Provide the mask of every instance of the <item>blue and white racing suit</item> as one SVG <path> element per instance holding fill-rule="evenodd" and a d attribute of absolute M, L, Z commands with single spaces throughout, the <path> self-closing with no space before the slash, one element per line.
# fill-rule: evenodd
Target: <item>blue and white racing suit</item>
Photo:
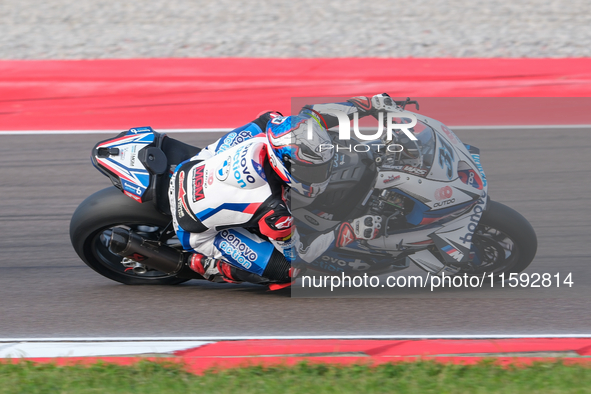
<path fill-rule="evenodd" d="M 271 168 L 268 161 L 265 131 L 267 127 L 281 127 L 270 122 L 271 114 L 267 113 L 250 123 L 232 131 L 204 149 L 196 156 L 178 165 L 171 178 L 169 196 L 174 228 L 185 250 L 228 262 L 234 267 L 277 282 L 288 282 L 290 262 L 295 260 L 297 251 L 304 261 L 311 262 L 328 248 L 343 246 L 342 239 L 356 239 L 352 227 L 346 223 L 338 229 L 321 234 L 305 247 L 298 245 L 299 239 L 292 225 L 293 219 L 286 200 L 288 187 Z M 339 123 L 337 118 L 330 115 L 330 110 L 335 108 L 351 117 L 358 112 L 358 106 L 346 103 L 320 104 L 305 107 L 298 116 L 309 117 L 319 113 L 327 129 Z M 360 111 L 361 116 L 368 115 Z"/>
<path fill-rule="evenodd" d="M 289 281 L 289 258 L 292 254 L 291 230 L 293 219 L 285 201 L 287 188 L 269 166 L 266 149 L 266 138 L 259 124 L 265 127 L 263 117 L 227 134 L 189 160 L 178 165 L 172 175 L 169 196 L 174 228 L 185 250 L 200 253 L 211 258 L 224 260 L 235 267 L 274 281 Z"/>

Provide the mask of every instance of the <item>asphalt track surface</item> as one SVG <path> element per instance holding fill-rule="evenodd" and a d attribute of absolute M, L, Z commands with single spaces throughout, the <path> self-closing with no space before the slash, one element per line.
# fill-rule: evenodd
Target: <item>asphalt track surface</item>
<path fill-rule="evenodd" d="M 183 285 L 167 287 L 121 285 L 102 277 L 87 267 L 75 254 L 69 242 L 69 220 L 77 205 L 88 195 L 111 184 L 109 180 L 93 168 L 88 158 L 91 147 L 106 135 L 0 135 L 1 200 L 0 205 L 0 337 L 129 337 L 185 336 L 384 335 L 591 334 L 591 309 L 588 286 L 591 280 L 588 267 L 589 219 L 588 203 L 590 178 L 588 153 L 591 148 L 591 129 L 541 130 L 506 130 L 464 130 L 456 132 L 463 141 L 480 147 L 491 197 L 516 209 L 531 222 L 538 235 L 538 254 L 527 272 L 572 272 L 575 286 L 557 298 L 532 288 L 509 294 L 513 298 L 472 296 L 461 298 L 433 298 L 311 299 L 291 298 L 289 291 L 269 292 L 264 288 L 252 285 L 210 284 L 204 281 L 191 281 Z M 202 146 L 216 139 L 216 134 L 183 134 L 174 136 L 186 142 Z"/>

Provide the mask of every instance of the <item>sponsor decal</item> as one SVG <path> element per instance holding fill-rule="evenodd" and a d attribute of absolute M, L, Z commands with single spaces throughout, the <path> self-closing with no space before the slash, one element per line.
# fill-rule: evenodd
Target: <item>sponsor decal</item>
<path fill-rule="evenodd" d="M 336 272 L 344 272 L 344 269 L 340 267 L 334 265 L 325 261 L 320 260 L 316 260 L 311 263 L 311 265 L 327 271 Z M 323 256 L 323 260 L 324 258 L 326 256 Z"/>
<path fill-rule="evenodd" d="M 297 244 L 295 239 L 291 238 L 291 234 L 282 240 L 278 238 L 273 244 L 283 253 L 287 260 L 291 262 L 295 261 L 297 257 Z"/>
<path fill-rule="evenodd" d="M 427 171 L 419 168 L 408 165 L 404 166 L 399 170 L 414 175 L 422 176 L 426 175 Z"/>
<path fill-rule="evenodd" d="M 253 137 L 252 133 L 247 130 L 243 130 L 239 132 L 232 132 L 228 134 L 220 144 L 216 150 L 216 154 L 224 151 L 228 149 Z"/>
<path fill-rule="evenodd" d="M 143 261 L 146 260 L 145 256 L 142 255 L 138 253 L 134 253 L 133 255 L 127 257 L 137 262 Z"/>
<path fill-rule="evenodd" d="M 318 216 L 325 219 L 330 220 L 332 220 L 334 216 L 333 214 L 324 212 L 318 212 L 317 215 Z"/>
<path fill-rule="evenodd" d="M 132 145 L 131 150 L 130 166 L 134 168 L 136 156 L 136 145 Z"/>
<path fill-rule="evenodd" d="M 216 177 L 221 181 L 225 181 L 227 178 L 230 171 L 231 163 L 231 158 L 229 155 L 228 157 L 222 164 L 215 172 Z"/>
<path fill-rule="evenodd" d="M 470 217 L 470 221 L 467 227 L 469 232 L 459 238 L 463 243 L 467 244 L 472 242 L 472 237 L 475 230 L 482 216 L 487 196 L 485 191 L 482 196 L 474 207 L 473 212 L 474 212 Z"/>
<path fill-rule="evenodd" d="M 340 166 L 338 165 L 344 165 L 346 162 L 347 156 L 345 155 L 340 155 L 337 153 L 335 153 L 333 160 L 333 167 L 336 168 Z M 320 146 L 320 150 L 322 150 L 322 143 Z"/>
<path fill-rule="evenodd" d="M 397 176 L 391 175 L 390 176 L 382 182 L 385 184 L 390 183 L 396 181 L 400 179 L 400 175 L 395 175 Z"/>
<path fill-rule="evenodd" d="M 141 197 L 138 196 L 134 194 L 127 191 L 124 191 L 124 194 L 139 202 L 141 202 Z"/>
<path fill-rule="evenodd" d="M 293 217 L 289 216 L 285 216 L 280 218 L 279 218 L 275 224 L 275 227 L 278 229 L 285 229 L 291 227 L 291 226 L 293 222 Z"/>
<path fill-rule="evenodd" d="M 137 128 L 133 128 L 129 130 L 128 134 L 131 133 L 131 134 L 146 133 L 150 132 L 153 130 L 149 127 L 141 127 Z"/>
<path fill-rule="evenodd" d="M 333 264 L 337 264 L 341 266 L 347 266 L 347 262 L 344 260 L 337 258 L 329 256 L 324 255 L 320 258 L 324 261 L 325 261 L 329 262 Z"/>
<path fill-rule="evenodd" d="M 358 106 L 369 112 L 372 108 L 372 104 L 369 98 L 364 96 L 361 96 L 357 97 L 350 98 L 349 101 L 354 103 Z"/>
<path fill-rule="evenodd" d="M 272 124 L 279 125 L 283 123 L 287 118 L 288 117 L 278 116 L 277 115 L 274 117 L 272 117 L 271 122 Z"/>
<path fill-rule="evenodd" d="M 450 186 L 446 186 L 436 190 L 434 195 L 436 200 L 440 201 L 451 198 L 453 194 L 453 190 Z"/>
<path fill-rule="evenodd" d="M 213 172 L 211 172 L 207 178 L 207 184 L 211 186 L 213 184 L 214 180 Z"/>
<path fill-rule="evenodd" d="M 124 188 L 131 192 L 134 192 L 138 194 L 136 195 L 141 195 L 142 193 L 142 188 L 136 185 L 125 182 L 123 184 Z"/>
<path fill-rule="evenodd" d="M 179 188 L 177 206 L 177 214 L 179 218 L 180 218 L 184 217 L 185 213 L 186 212 L 190 212 L 186 205 L 185 199 L 186 193 L 185 188 L 184 190 L 185 172 L 183 171 L 179 171 L 178 178 L 179 176 Z"/>
<path fill-rule="evenodd" d="M 206 168 L 205 171 L 204 179 L 205 179 L 204 183 L 204 187 L 207 188 L 207 187 L 212 185 L 214 181 L 214 177 L 213 172 L 209 169 Z"/>
<path fill-rule="evenodd" d="M 248 148 L 253 144 L 250 144 L 244 147 L 243 147 L 237 151 L 232 159 L 232 172 L 235 179 L 240 187 L 242 188 L 246 187 L 247 182 L 251 184 L 255 182 L 255 179 L 250 172 L 248 168 L 248 162 L 246 156 L 248 153 Z"/>
<path fill-rule="evenodd" d="M 462 182 L 479 190 L 482 190 L 484 185 L 482 181 L 475 171 L 470 169 L 471 170 L 462 170 L 458 171 L 458 174 Z"/>
<path fill-rule="evenodd" d="M 256 261 L 258 257 L 258 254 L 239 238 L 227 230 L 222 230 L 219 234 L 223 240 L 216 240 L 216 245 L 220 250 L 224 252 L 239 264 L 248 270 L 252 265 L 252 263 Z"/>
<path fill-rule="evenodd" d="M 471 155 L 480 173 L 483 185 L 483 187 L 486 187 L 487 185 L 486 177 L 480 161 L 480 155 L 478 154 L 473 154 Z"/>
<path fill-rule="evenodd" d="M 439 164 L 442 169 L 446 169 L 446 173 L 447 177 L 451 180 L 453 175 L 453 170 L 454 156 L 453 149 L 443 138 L 439 137 L 439 139 L 441 146 L 439 149 L 439 154 L 438 156 Z"/>
<path fill-rule="evenodd" d="M 297 247 L 293 246 L 282 250 L 282 252 L 287 260 L 291 262 L 293 262 L 295 261 L 297 257 L 297 253 L 296 248 Z M 295 276 L 296 275 L 292 276 L 295 277 Z"/>
<path fill-rule="evenodd" d="M 197 202 L 205 197 L 203 187 L 204 189 L 204 181 L 203 183 L 204 175 L 204 165 L 195 168 L 193 179 L 193 202 Z"/>
<path fill-rule="evenodd" d="M 461 261 L 464 256 L 464 254 L 457 249 L 451 246 L 452 245 L 448 245 L 443 247 L 440 249 L 457 261 Z"/>
<path fill-rule="evenodd" d="M 348 263 L 349 266 L 353 268 L 353 270 L 364 270 L 370 268 L 370 265 L 358 259 L 355 259 L 355 260 Z"/>
<path fill-rule="evenodd" d="M 347 261 L 339 258 L 326 255 L 322 255 L 320 259 L 313 262 L 312 265 L 316 266 L 329 271 L 341 272 L 344 271 L 342 267 L 350 267 L 354 270 L 358 271 L 363 270 L 370 268 L 370 265 L 356 258 L 354 261 Z"/>
<path fill-rule="evenodd" d="M 335 245 L 337 247 L 342 247 L 346 246 L 351 243 L 356 239 L 353 228 L 349 222 L 344 222 L 340 227 L 337 233 Z"/>
<path fill-rule="evenodd" d="M 278 161 L 279 161 L 275 154 L 269 154 L 268 156 L 271 166 L 275 169 L 278 174 L 284 181 L 291 182 L 292 180 L 291 174 L 287 171 L 283 165 L 279 165 Z"/>
<path fill-rule="evenodd" d="M 315 219 L 312 217 L 308 215 L 304 215 L 304 218 L 310 223 L 316 226 L 320 225 L 319 224 L 319 222 Z"/>
<path fill-rule="evenodd" d="M 275 169 L 277 166 L 276 158 L 275 155 L 271 154 L 269 154 L 269 158 L 270 162 Z"/>
<path fill-rule="evenodd" d="M 223 151 L 226 150 L 232 146 L 232 144 L 237 136 L 237 132 L 230 132 L 224 139 L 221 145 L 217 148 L 218 153 Z"/>
<path fill-rule="evenodd" d="M 264 170 L 261 164 L 260 164 L 254 160 L 252 160 L 252 164 L 256 172 L 262 179 L 267 180 L 265 175 Z"/>
<path fill-rule="evenodd" d="M 455 203 L 455 198 L 451 198 L 453 199 L 449 199 L 434 203 L 434 208 L 436 208 L 451 205 Z"/>

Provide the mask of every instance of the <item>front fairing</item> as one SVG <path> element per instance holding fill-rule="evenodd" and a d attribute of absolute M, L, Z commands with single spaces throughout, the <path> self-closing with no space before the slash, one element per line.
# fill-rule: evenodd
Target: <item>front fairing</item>
<path fill-rule="evenodd" d="M 477 148 L 464 145 L 460 140 L 447 126 L 435 120 L 415 113 L 418 122 L 413 131 L 419 140 L 413 145 L 420 155 L 398 155 L 398 162 L 383 160 L 386 164 L 379 168 L 375 186 L 381 194 L 394 193 L 405 197 L 412 208 L 405 213 L 406 226 L 400 229 L 390 228 L 386 236 L 368 243 L 372 247 L 401 250 L 418 249 L 434 242 L 439 250 L 446 250 L 449 244 L 455 245 L 463 252 L 461 261 L 467 261 L 471 235 L 475 228 L 474 223 L 470 222 L 470 216 L 477 223 L 485 206 L 488 193 L 486 179 L 480 161 L 479 152 Z"/>
<path fill-rule="evenodd" d="M 459 171 L 470 168 L 479 173 L 479 177 L 483 177 L 481 166 L 477 163 L 469 150 L 447 126 L 436 120 L 413 112 L 417 119 L 417 125 L 410 129 L 417 141 L 412 141 L 401 132 L 397 132 L 393 142 L 404 149 L 400 154 L 386 154 L 384 168 L 390 167 L 428 179 L 443 182 L 452 182 L 460 176 Z M 399 118 L 397 123 L 408 123 L 411 119 L 405 118 Z"/>
<path fill-rule="evenodd" d="M 453 207 L 466 208 L 465 203 L 469 201 L 473 202 L 487 193 L 487 184 L 477 148 L 464 145 L 460 140 L 449 128 L 439 121 L 418 114 L 414 114 L 417 118 L 417 125 L 411 131 L 418 140 L 412 141 L 400 133 L 395 142 L 399 143 L 404 148 L 403 152 L 385 155 L 376 180 L 376 189 L 398 189 L 418 203 L 422 211 L 430 211 Z M 416 220 L 416 213 L 410 217 L 409 223 L 416 225 L 425 223 Z"/>

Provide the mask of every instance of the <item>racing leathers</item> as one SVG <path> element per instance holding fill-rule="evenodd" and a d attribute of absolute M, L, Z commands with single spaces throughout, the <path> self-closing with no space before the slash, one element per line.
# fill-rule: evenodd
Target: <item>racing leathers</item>
<path fill-rule="evenodd" d="M 178 165 L 171 179 L 169 196 L 174 228 L 185 250 L 195 253 L 188 263 L 195 270 L 207 278 L 221 277 L 227 281 L 247 281 L 257 283 L 275 282 L 285 283 L 290 281 L 290 263 L 299 257 L 306 262 L 311 262 L 329 248 L 345 246 L 359 238 L 372 239 L 378 234 L 380 226 L 378 217 L 366 216 L 350 222 L 343 222 L 334 229 L 307 240 L 307 244 L 303 246 L 293 225 L 293 220 L 287 201 L 289 188 L 271 167 L 266 139 L 267 128 L 280 127 L 281 121 L 271 122 L 281 116 L 274 113 L 266 113 L 246 125 L 230 132 L 189 160 Z M 329 113 L 336 109 L 347 114 L 350 120 L 356 112 L 360 117 L 375 113 L 376 106 L 370 98 L 358 97 L 343 103 L 319 104 L 304 107 L 297 117 L 305 119 L 313 118 L 327 129 L 338 124 L 338 119 Z"/>
<path fill-rule="evenodd" d="M 204 255 L 214 261 L 201 261 L 202 257 L 192 258 L 189 262 L 190 266 L 206 277 L 219 271 L 227 280 L 236 281 L 264 282 L 268 281 L 289 282 L 290 263 L 285 256 L 289 256 L 292 217 L 285 201 L 286 187 L 271 169 L 267 159 L 265 137 L 260 125 L 264 128 L 271 115 L 267 113 L 251 123 L 229 133 L 191 159 L 178 165 L 171 179 L 169 198 L 175 230 L 185 250 Z M 231 265 L 220 264 L 222 260 Z"/>

